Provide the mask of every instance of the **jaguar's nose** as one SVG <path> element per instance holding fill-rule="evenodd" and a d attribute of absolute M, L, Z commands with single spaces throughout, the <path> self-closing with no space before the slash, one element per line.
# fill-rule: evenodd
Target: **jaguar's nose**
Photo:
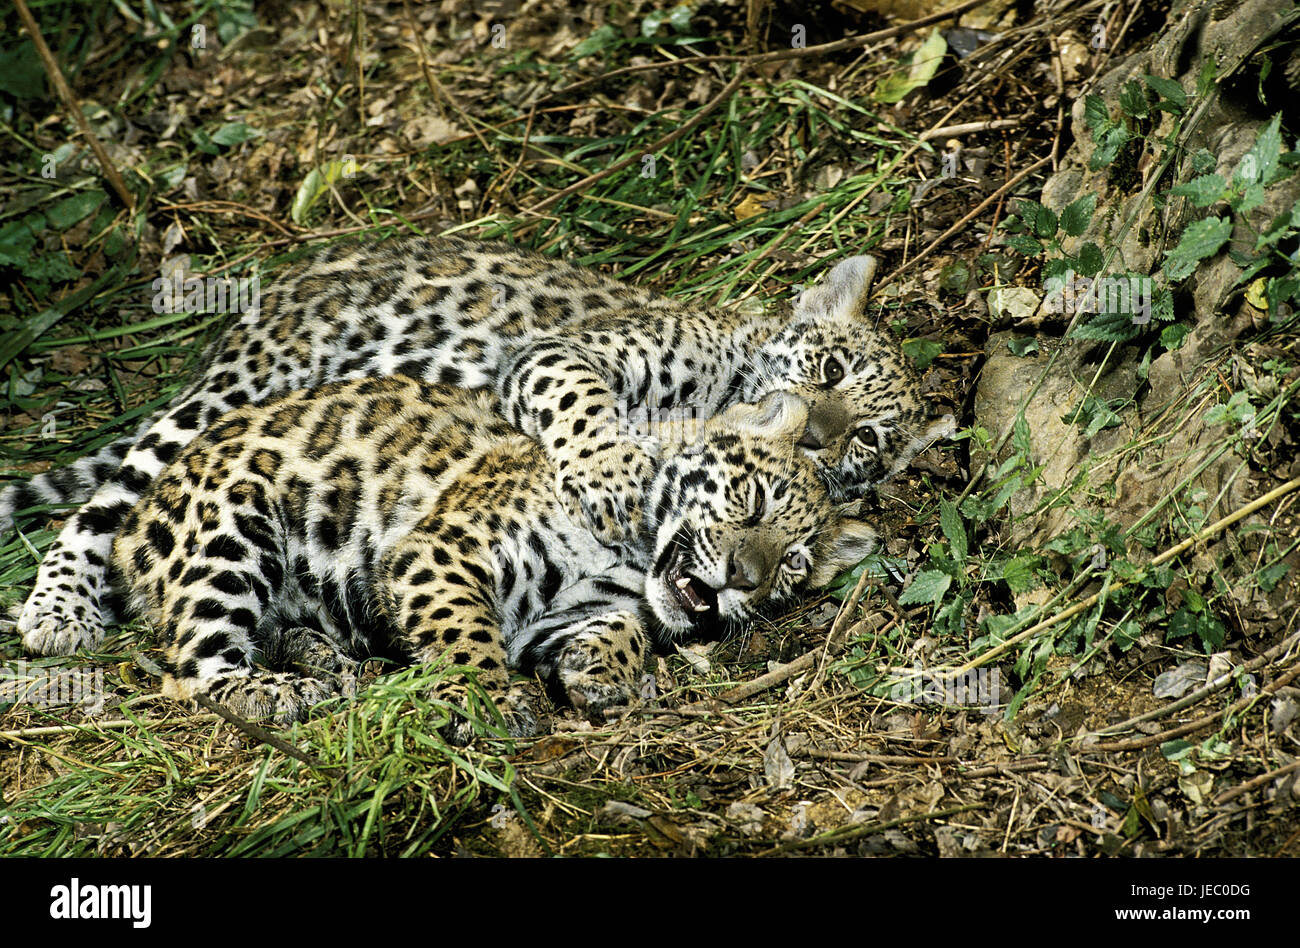
<path fill-rule="evenodd" d="M 808 426 L 801 437 L 797 442 L 797 445 L 808 450 L 816 451 L 824 448 L 824 445 L 813 430 L 811 426 Z"/>

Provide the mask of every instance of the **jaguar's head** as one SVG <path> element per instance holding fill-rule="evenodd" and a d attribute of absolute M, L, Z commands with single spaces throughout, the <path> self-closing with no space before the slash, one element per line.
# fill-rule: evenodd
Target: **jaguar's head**
<path fill-rule="evenodd" d="M 746 372 L 743 398 L 752 402 L 775 390 L 797 395 L 808 404 L 808 424 L 798 441 L 802 450 L 817 463 L 818 471 L 836 501 L 857 496 L 905 468 L 919 451 L 956 429 L 952 416 L 932 419 L 921 396 L 919 378 L 899 345 L 887 334 L 871 328 L 863 312 L 877 264 L 872 256 L 855 256 L 838 263 L 820 284 L 799 294 L 791 322 L 762 346 Z"/>
<path fill-rule="evenodd" d="M 814 463 L 797 444 L 808 426 L 808 408 L 800 399 L 777 391 L 756 404 L 738 404 L 705 423 L 699 439 L 662 461 L 644 509 L 655 542 L 646 587 L 649 605 L 669 637 L 683 635 L 707 622 L 739 622 L 754 616 L 762 606 L 788 598 L 802 588 L 821 586 L 876 548 L 876 534 L 869 526 L 832 501 Z"/>

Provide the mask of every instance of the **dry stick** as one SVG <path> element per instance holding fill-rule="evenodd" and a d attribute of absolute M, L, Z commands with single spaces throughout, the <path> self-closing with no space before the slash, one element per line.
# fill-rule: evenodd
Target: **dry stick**
<path fill-rule="evenodd" d="M 1248 663 L 1232 669 L 1196 691 L 1165 706 L 1079 737 L 1098 736 L 1110 736 L 1130 729 L 1140 723 L 1161 718 L 1180 711 L 1197 703 L 1235 680 L 1238 675 L 1250 673 L 1270 663 L 1278 656 L 1300 641 L 1300 630 Z"/>
<path fill-rule="evenodd" d="M 80 128 L 83 135 L 96 157 L 113 189 L 129 211 L 135 211 L 135 197 L 130 191 L 102 145 L 92 131 L 76 99 L 57 64 L 24 0 L 13 0 L 55 90 L 65 107 Z"/>
<path fill-rule="evenodd" d="M 956 758 L 949 756 L 939 756 L 917 757 L 902 755 L 886 755 L 863 753 L 832 751 L 815 748 L 810 748 L 794 752 L 799 755 L 840 762 L 867 763 L 875 763 L 893 765 L 911 765 L 936 764 L 953 766 L 959 762 Z"/>
<path fill-rule="evenodd" d="M 266 730 L 240 717 L 199 692 L 192 697 L 201 706 L 216 714 L 257 741 L 270 745 L 285 754 L 327 775 L 338 779 L 345 776 L 340 768 L 327 766 L 299 749 Z"/>
<path fill-rule="evenodd" d="M 1264 506 L 1300 487 L 1300 478 L 1296 478 L 1280 486 L 1207 527 L 1156 557 L 1145 567 L 1139 575 L 1175 557 L 1194 545 L 1218 533 Z M 955 671 L 953 675 L 959 675 L 985 664 L 1036 634 L 1078 614 L 1096 604 L 1100 598 L 1099 592 L 1017 634 L 1000 645 L 966 663 Z M 1118 579 L 1108 587 L 1112 591 L 1129 583 L 1129 580 Z"/>
<path fill-rule="evenodd" d="M 1260 775 L 1232 789 L 1225 791 L 1215 798 L 1215 805 L 1221 805 L 1226 803 L 1240 795 L 1264 785 L 1277 778 L 1300 768 L 1300 760 L 1296 760 L 1291 763 Z"/>
<path fill-rule="evenodd" d="M 974 810 L 987 808 L 988 804 L 976 803 L 957 807 L 906 816 L 881 824 L 855 825 L 846 830 L 832 830 L 827 833 L 805 840 L 797 840 L 760 852 L 758 856 L 778 855 L 795 850 L 831 844 L 836 844 L 883 832 L 907 823 L 925 820 L 938 819 Z"/>
<path fill-rule="evenodd" d="M 1215 724 L 1223 718 L 1246 708 L 1265 694 L 1270 694 L 1285 686 L 1300 675 L 1300 664 L 1270 682 L 1257 695 L 1241 698 L 1222 711 L 1207 715 L 1181 726 L 1144 738 L 1106 744 L 1099 743 L 1086 746 L 1080 750 L 1086 752 L 1123 752 L 1143 749 L 1150 746 L 1190 734 Z"/>
<path fill-rule="evenodd" d="M 78 759 L 62 753 L 40 744 L 33 743 L 11 734 L 8 739 L 13 742 L 38 750 L 74 766 L 94 770 L 110 776 L 121 776 L 118 773 Z"/>
<path fill-rule="evenodd" d="M 687 708 L 706 708 L 713 702 L 721 702 L 727 704 L 735 704 L 785 681 L 812 668 L 826 651 L 825 647 L 818 647 L 800 656 L 791 662 L 707 700 L 693 703 Z M 865 620 L 854 625 L 850 633 L 871 632 L 882 634 L 898 622 L 894 619 L 885 620 L 885 616 L 878 616 Z M 883 623 L 879 629 L 868 628 L 873 621 Z"/>
<path fill-rule="evenodd" d="M 926 257 L 944 242 L 962 229 L 980 214 L 991 204 L 999 200 L 1028 176 L 1051 160 L 1049 156 L 1043 158 L 1026 168 L 994 192 L 969 213 L 964 216 L 917 254 L 904 262 L 880 281 L 880 285 L 885 285 L 894 280 L 904 271 Z"/>
<path fill-rule="evenodd" d="M 870 570 L 863 568 L 858 580 L 849 597 L 843 602 L 828 634 L 816 675 L 807 692 L 811 693 L 819 688 L 826 664 L 832 649 L 838 647 L 840 636 L 851 612 L 855 609 L 865 589 Z"/>
<path fill-rule="evenodd" d="M 88 735 L 104 730 L 135 727 L 142 724 L 150 728 L 158 728 L 181 723 L 189 724 L 198 721 L 211 719 L 211 715 L 193 715 L 183 719 L 162 720 L 152 721 L 148 720 L 138 721 L 123 719 L 99 722 L 89 721 L 83 724 L 34 727 L 8 731 L 0 731 L 0 741 L 15 738 L 41 737 L 67 734 Z"/>
<path fill-rule="evenodd" d="M 1004 129 L 1017 127 L 1021 124 L 1019 120 L 1010 119 L 966 123 L 933 128 L 923 133 L 920 137 L 920 141 L 928 141 L 940 138 L 957 137 L 979 132 Z"/>
<path fill-rule="evenodd" d="M 987 1 L 985 0 L 967 0 L 967 2 L 948 10 L 871 33 L 804 48 L 794 48 L 753 55 L 718 55 L 684 58 L 625 67 L 583 80 L 543 96 L 538 103 L 568 95 L 583 88 L 631 73 L 677 66 L 737 62 L 752 65 L 830 53 L 856 48 L 877 41 L 912 32 L 922 27 L 953 18 Z"/>
<path fill-rule="evenodd" d="M 558 191 L 525 211 L 525 213 L 535 214 L 570 195 L 586 188 L 598 181 L 637 162 L 645 154 L 655 152 L 684 136 L 701 123 L 705 117 L 729 99 L 739 87 L 746 74 L 743 66 L 735 76 L 714 99 L 702 106 L 693 117 L 677 129 L 646 147 L 613 164 L 601 171 Z"/>

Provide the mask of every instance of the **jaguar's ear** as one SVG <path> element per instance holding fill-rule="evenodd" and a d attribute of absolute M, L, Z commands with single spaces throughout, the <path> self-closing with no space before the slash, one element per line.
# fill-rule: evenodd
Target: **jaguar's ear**
<path fill-rule="evenodd" d="M 794 320 L 815 322 L 858 318 L 864 311 L 878 264 L 877 258 L 869 255 L 861 255 L 848 258 L 836 264 L 818 284 L 802 292 L 796 299 L 794 305 Z"/>
<path fill-rule="evenodd" d="M 839 573 L 856 565 L 879 547 L 878 533 L 866 522 L 856 515 L 857 503 L 839 507 L 836 516 L 819 538 L 813 554 L 812 570 L 809 581 L 812 588 L 821 588 L 831 582 Z"/>
<path fill-rule="evenodd" d="M 789 438 L 792 442 L 801 436 L 807 424 L 808 409 L 806 403 L 796 396 L 782 391 L 773 391 L 755 403 L 739 403 L 728 408 L 717 420 L 720 425 L 729 430 L 756 434 L 766 438 L 777 439 Z"/>

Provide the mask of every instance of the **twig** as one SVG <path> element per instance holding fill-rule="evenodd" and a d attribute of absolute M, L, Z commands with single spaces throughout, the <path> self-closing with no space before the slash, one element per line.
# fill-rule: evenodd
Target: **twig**
<path fill-rule="evenodd" d="M 328 766 L 266 730 L 242 718 L 199 692 L 192 696 L 198 704 L 219 716 L 257 741 L 270 745 L 285 754 L 333 778 L 340 779 L 345 775 L 340 768 Z"/>
<path fill-rule="evenodd" d="M 1243 794 L 1266 784 L 1277 778 L 1300 768 L 1300 758 L 1289 764 L 1260 775 L 1238 786 L 1223 792 L 1216 797 L 1214 801 L 1216 805 L 1222 805 Z"/>
<path fill-rule="evenodd" d="M 918 263 L 983 212 L 987 207 L 997 201 L 1032 173 L 1050 161 L 1050 156 L 1041 159 L 1024 169 L 936 238 L 920 252 L 902 263 L 893 271 L 880 281 L 880 285 L 884 286 L 896 279 L 901 273 Z"/>
<path fill-rule="evenodd" d="M 1297 631 L 1276 646 L 1247 663 L 1230 670 L 1196 691 L 1165 706 L 1091 733 L 1096 736 L 1110 736 L 1130 729 L 1140 723 L 1165 717 L 1198 703 L 1202 700 L 1235 680 L 1238 675 L 1252 672 L 1272 662 L 1280 655 L 1300 641 L 1300 631 Z"/>
<path fill-rule="evenodd" d="M 19 729 L 12 731 L 0 731 L 0 740 L 51 736 L 70 733 L 79 735 L 92 734 L 98 731 L 134 727 L 142 724 L 154 728 L 167 726 L 178 723 L 190 723 L 210 719 L 211 715 L 193 715 L 182 719 L 161 720 L 153 721 L 148 720 L 140 721 L 123 719 L 99 722 L 90 720 L 83 724 L 35 727 Z"/>
<path fill-rule="evenodd" d="M 1191 734 L 1215 724 L 1224 718 L 1244 709 L 1258 700 L 1261 696 L 1272 693 L 1288 684 L 1300 675 L 1300 664 L 1262 687 L 1259 694 L 1241 698 L 1220 712 L 1212 713 L 1175 728 L 1144 738 L 1105 744 L 1100 743 L 1083 746 L 1080 750 L 1086 752 L 1124 752 L 1138 750 Z"/>
<path fill-rule="evenodd" d="M 867 568 L 863 568 L 856 584 L 849 597 L 844 600 L 828 634 L 813 682 L 809 686 L 806 693 L 816 691 L 820 686 L 832 648 L 838 648 L 844 628 L 852 611 L 856 608 L 865 589 L 870 572 Z"/>
<path fill-rule="evenodd" d="M 841 762 L 864 763 L 875 763 L 887 765 L 917 766 L 927 764 L 956 765 L 959 760 L 950 756 L 933 756 L 921 757 L 902 755 L 886 755 L 825 750 L 817 748 L 800 749 L 797 754 L 819 759 Z"/>
<path fill-rule="evenodd" d="M 92 131 L 75 97 L 67 83 L 24 0 L 14 0 L 15 5 L 57 94 L 68 112 L 80 128 L 83 135 L 95 155 L 111 186 L 129 212 L 135 210 L 135 197 L 130 191 L 104 148 Z"/>
<path fill-rule="evenodd" d="M 968 134 L 1017 127 L 1021 124 L 1018 120 L 1008 119 L 973 122 L 933 128 L 923 133 L 920 137 L 920 141 L 927 141 L 943 138 L 958 137 Z"/>
<path fill-rule="evenodd" d="M 1210 525 L 1156 557 L 1140 571 L 1135 578 L 1145 575 L 1147 570 L 1160 565 L 1185 551 L 1194 545 L 1219 533 L 1240 520 L 1277 499 L 1300 488 L 1300 478 L 1296 478 L 1276 488 Z M 1101 596 L 1097 593 L 1013 636 L 998 646 L 964 664 L 953 673 L 959 675 L 988 663 L 1028 638 L 1084 611 L 1097 603 Z M 1117 578 L 1108 588 L 1112 591 L 1133 581 Z"/>
<path fill-rule="evenodd" d="M 118 776 L 119 773 L 86 762 L 62 753 L 44 745 L 33 743 L 16 736 L 11 733 L 8 738 L 11 741 L 40 751 L 76 767 L 91 769 L 110 776 Z"/>
<path fill-rule="evenodd" d="M 713 701 L 721 702 L 725 704 L 735 704 L 785 681 L 813 667 L 826 651 L 825 647 L 818 647 L 800 656 L 792 661 L 757 678 L 737 686 L 706 701 L 694 703 L 686 707 L 706 707 Z M 884 616 L 877 616 L 857 623 L 851 630 L 851 634 L 868 631 L 878 631 L 867 627 L 873 622 L 883 623 L 878 632 L 882 633 L 892 627 L 898 620 L 890 619 L 886 620 Z"/>

